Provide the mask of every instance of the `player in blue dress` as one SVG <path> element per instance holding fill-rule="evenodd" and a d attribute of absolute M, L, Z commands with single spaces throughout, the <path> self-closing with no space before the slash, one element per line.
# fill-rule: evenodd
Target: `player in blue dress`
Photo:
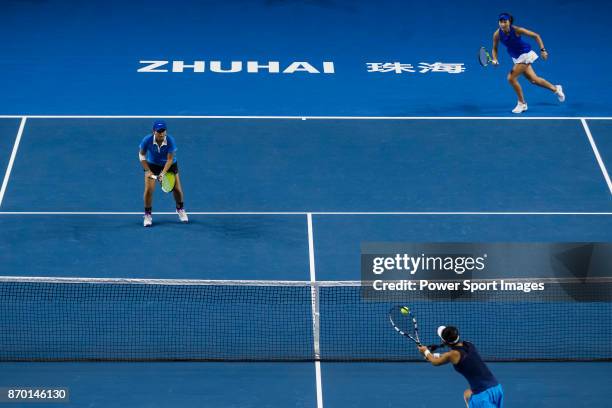
<path fill-rule="evenodd" d="M 523 40 L 523 36 L 531 37 L 536 40 L 540 49 L 540 54 L 545 61 L 548 57 L 548 53 L 540 36 L 536 33 L 527 29 L 513 25 L 513 17 L 508 13 L 503 13 L 499 15 L 499 29 L 493 33 L 492 62 L 494 66 L 498 66 L 498 46 L 499 42 L 505 45 L 509 54 L 512 58 L 514 65 L 507 78 L 519 98 L 516 107 L 511 111 L 514 113 L 522 113 L 528 109 L 518 78 L 523 75 L 532 83 L 549 90 L 555 94 L 560 102 L 565 102 L 565 96 L 561 85 L 554 85 L 543 78 L 537 76 L 531 64 L 539 57 L 531 48 L 530 44 Z"/>
<path fill-rule="evenodd" d="M 466 378 L 470 386 L 464 393 L 464 398 L 467 408 L 502 408 L 504 399 L 502 387 L 486 365 L 482 360 L 475 346 L 470 342 L 461 340 L 457 328 L 450 326 L 440 326 L 437 331 L 445 346 L 449 347 L 451 350 L 440 355 L 432 353 L 427 347 L 423 346 L 419 347 L 419 351 L 424 354 L 426 360 L 435 366 L 452 363 L 455 370 Z"/>

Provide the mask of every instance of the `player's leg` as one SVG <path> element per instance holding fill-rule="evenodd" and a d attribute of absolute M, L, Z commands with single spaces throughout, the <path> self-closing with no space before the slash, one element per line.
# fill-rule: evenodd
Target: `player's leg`
<path fill-rule="evenodd" d="M 518 81 L 518 79 L 524 72 L 529 65 L 521 63 L 519 64 L 515 64 L 513 68 L 508 75 L 507 78 L 508 81 L 513 88 L 518 97 L 518 101 L 517 106 L 513 109 L 512 113 L 519 113 L 523 112 L 527 110 L 527 105 L 525 101 L 523 92 L 521 87 Z"/>
<path fill-rule="evenodd" d="M 554 85 L 549 82 L 545 79 L 538 76 L 532 66 L 533 65 L 528 65 L 528 68 L 525 70 L 524 75 L 530 82 L 534 84 L 549 90 L 553 92 L 558 98 L 560 102 L 564 102 L 565 98 L 561 85 Z"/>
<path fill-rule="evenodd" d="M 469 402 L 472 395 L 472 393 L 471 389 L 466 389 L 463 394 L 465 403 L 467 408 L 469 408 Z"/>
<path fill-rule="evenodd" d="M 529 64 L 523 73 L 523 74 L 531 83 L 554 92 L 557 91 L 556 87 L 549 82 L 545 79 L 538 76 L 535 72 L 531 64 Z"/>
<path fill-rule="evenodd" d="M 182 205 L 184 200 L 184 196 L 181 183 L 179 174 L 177 173 L 175 176 L 175 185 L 173 191 L 173 195 L 178 208 L 182 208 Z"/>
<path fill-rule="evenodd" d="M 176 207 L 177 213 L 181 222 L 188 222 L 188 217 L 184 209 L 184 198 L 181 181 L 180 182 L 180 177 L 178 173 L 175 173 L 175 184 L 173 192 L 173 195 L 176 203 Z"/>
<path fill-rule="evenodd" d="M 145 171 L 144 180 L 144 192 L 143 196 L 144 202 L 144 221 L 143 226 L 147 227 L 152 225 L 152 211 L 153 195 L 155 188 L 156 184 L 156 180 L 150 177 L 150 173 Z"/>
<path fill-rule="evenodd" d="M 156 180 L 150 177 L 149 176 L 150 172 L 145 174 L 144 183 L 145 181 L 144 190 L 144 204 L 145 208 L 152 208 L 153 196 L 156 184 Z"/>
<path fill-rule="evenodd" d="M 527 64 L 515 64 L 514 66 L 508 75 L 507 78 L 508 81 L 513 88 L 518 98 L 518 102 L 525 103 L 524 95 L 521 87 L 518 81 L 518 79 L 525 71 L 529 65 Z"/>

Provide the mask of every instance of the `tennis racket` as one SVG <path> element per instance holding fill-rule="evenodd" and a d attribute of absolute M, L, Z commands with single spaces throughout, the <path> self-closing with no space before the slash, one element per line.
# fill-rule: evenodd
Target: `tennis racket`
<path fill-rule="evenodd" d="M 480 64 L 484 67 L 488 66 L 492 61 L 492 59 L 489 53 L 485 47 L 481 47 L 479 51 L 478 58 Z"/>
<path fill-rule="evenodd" d="M 175 184 L 176 178 L 175 174 L 171 172 L 166 172 L 162 178 L 161 182 L 160 182 L 162 190 L 166 193 L 173 191 Z M 150 178 L 157 180 L 159 178 L 153 174 L 152 174 L 151 173 Z"/>
<path fill-rule="evenodd" d="M 409 307 L 405 306 L 394 306 L 389 312 L 389 320 L 394 329 L 400 334 L 414 341 L 418 346 L 422 346 L 418 332 L 418 325 L 415 317 Z"/>

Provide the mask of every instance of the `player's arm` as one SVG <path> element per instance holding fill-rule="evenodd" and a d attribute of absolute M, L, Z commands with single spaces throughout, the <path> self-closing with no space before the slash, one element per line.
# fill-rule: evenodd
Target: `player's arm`
<path fill-rule="evenodd" d="M 419 351 L 424 354 L 425 359 L 435 366 L 443 365 L 449 363 L 455 364 L 459 362 L 460 357 L 460 353 L 454 350 L 444 353 L 437 357 L 432 354 L 427 347 L 422 346 L 419 347 Z"/>
<path fill-rule="evenodd" d="M 492 61 L 494 65 L 498 65 L 498 52 L 499 36 L 499 32 L 500 31 L 496 30 L 493 35 L 493 42 L 491 52 L 492 50 Z"/>
<path fill-rule="evenodd" d="M 139 158 L 141 165 L 143 168 L 145 172 L 151 173 L 151 170 L 146 159 L 146 151 L 144 150 L 139 150 Z"/>
<path fill-rule="evenodd" d="M 167 155 L 167 159 L 166 163 L 164 167 L 160 173 L 160 176 L 162 176 L 167 173 L 167 172 L 173 164 L 174 158 L 174 152 L 169 152 Z"/>
<path fill-rule="evenodd" d="M 525 35 L 536 40 L 540 49 L 542 58 L 545 59 L 547 58 L 548 54 L 546 50 L 542 39 L 540 35 L 539 34 L 529 30 L 525 28 L 515 26 L 514 28 L 516 33 L 520 35 Z"/>

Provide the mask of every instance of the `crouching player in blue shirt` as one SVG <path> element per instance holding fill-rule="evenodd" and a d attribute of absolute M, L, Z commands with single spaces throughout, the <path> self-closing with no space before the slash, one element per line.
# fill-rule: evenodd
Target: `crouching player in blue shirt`
<path fill-rule="evenodd" d="M 174 138 L 167 134 L 167 127 L 164 121 L 159 120 L 154 122 L 153 127 L 153 133 L 144 137 L 140 143 L 139 158 L 144 171 L 144 181 L 145 185 L 144 192 L 144 226 L 148 227 L 152 225 L 152 208 L 153 194 L 156 184 L 156 180 L 151 175 L 157 176 L 159 181 L 169 171 L 176 174 L 175 185 L 172 191 L 176 204 L 176 211 L 181 222 L 188 223 L 188 217 L 184 209 L 183 198 L 183 192 L 178 172 L 178 167 L 176 155 L 177 148 Z"/>
<path fill-rule="evenodd" d="M 419 347 L 419 351 L 424 354 L 426 360 L 435 366 L 452 363 L 455 370 L 466 378 L 470 386 L 464 393 L 464 400 L 468 408 L 503 408 L 503 391 L 501 386 L 481 358 L 475 346 L 470 342 L 460 340 L 458 329 L 451 326 L 442 326 L 438 328 L 438 335 L 442 340 L 444 345 L 449 347 L 451 350 L 438 356 L 433 354 L 427 347 L 423 346 Z"/>

